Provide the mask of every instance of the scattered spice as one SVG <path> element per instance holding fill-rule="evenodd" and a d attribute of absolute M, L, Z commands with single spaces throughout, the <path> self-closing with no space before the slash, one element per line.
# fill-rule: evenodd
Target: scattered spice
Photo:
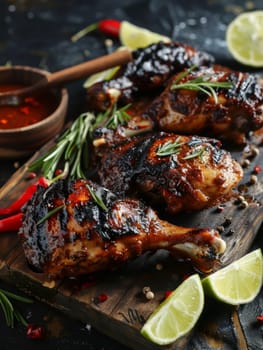
<path fill-rule="evenodd" d="M 150 291 L 151 291 L 151 288 L 149 286 L 145 286 L 145 288 L 144 286 L 142 290 L 143 294 L 145 294 Z"/>
<path fill-rule="evenodd" d="M 224 222 L 223 223 L 224 228 L 225 227 L 229 226 L 232 222 L 232 218 L 226 218 Z"/>
<path fill-rule="evenodd" d="M 151 300 L 154 299 L 155 296 L 153 292 L 152 291 L 148 291 L 145 295 L 147 300 Z"/>
<path fill-rule="evenodd" d="M 45 336 L 45 329 L 43 327 L 34 325 L 32 324 L 28 324 L 26 334 L 28 338 L 33 339 L 43 339 Z"/>
<path fill-rule="evenodd" d="M 156 270 L 160 271 L 163 270 L 163 265 L 161 263 L 157 263 L 156 266 Z"/>
<path fill-rule="evenodd" d="M 34 172 L 29 172 L 27 176 L 28 179 L 32 179 L 36 178 L 37 174 Z"/>
<path fill-rule="evenodd" d="M 105 293 L 101 293 L 100 295 L 96 296 L 93 300 L 96 305 L 104 302 L 108 299 L 108 295 Z"/>
<path fill-rule="evenodd" d="M 258 181 L 258 179 L 256 175 L 254 174 L 252 174 L 250 178 L 250 184 L 252 184 L 252 185 L 257 183 Z"/>
<path fill-rule="evenodd" d="M 261 166 L 257 165 L 253 168 L 253 174 L 258 174 L 262 172 L 262 170 Z"/>
<path fill-rule="evenodd" d="M 249 204 L 247 204 L 249 203 L 245 200 L 241 202 L 239 207 L 242 209 L 243 209 L 247 208 Z"/>
<path fill-rule="evenodd" d="M 216 210 L 217 212 L 221 212 L 224 211 L 225 207 L 221 205 L 217 206 Z"/>
<path fill-rule="evenodd" d="M 223 233 L 225 229 L 224 226 L 220 225 L 222 226 L 219 226 L 218 225 L 217 230 L 219 233 Z"/>
<path fill-rule="evenodd" d="M 241 165 L 243 168 L 247 168 L 250 164 L 251 163 L 249 159 L 244 159 L 243 161 L 242 159 Z"/>

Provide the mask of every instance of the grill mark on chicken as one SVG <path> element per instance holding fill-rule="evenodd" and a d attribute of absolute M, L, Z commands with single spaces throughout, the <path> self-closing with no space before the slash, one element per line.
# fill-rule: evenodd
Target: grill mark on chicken
<path fill-rule="evenodd" d="M 178 135 L 162 132 L 142 137 L 132 137 L 115 146 L 106 147 L 105 154 L 99 150 L 101 159 L 99 163 L 98 172 L 100 183 L 111 190 L 119 196 L 130 195 L 140 196 L 153 206 L 164 208 L 168 213 L 175 214 L 181 211 L 190 211 L 203 209 L 214 205 L 220 201 L 227 200 L 242 177 L 243 173 L 241 166 L 232 158 L 230 153 L 222 149 L 220 141 L 203 137 Z M 179 152 L 166 156 L 157 156 L 158 149 L 168 142 L 173 143 L 179 138 L 181 144 Z"/>
<path fill-rule="evenodd" d="M 172 89 L 172 85 L 179 75 L 175 75 L 170 81 L 166 88 L 145 110 L 143 114 L 143 118 L 149 118 L 155 122 L 157 128 L 166 131 L 187 134 L 209 135 L 223 140 L 227 140 L 234 143 L 241 144 L 245 142 L 248 134 L 252 131 L 257 130 L 263 126 L 263 88 L 259 85 L 256 77 L 248 73 L 236 72 L 224 67 L 214 65 L 211 67 L 201 67 L 187 74 L 179 83 L 189 82 L 193 79 L 200 76 L 209 76 L 211 81 L 218 82 L 232 82 L 232 87 L 227 89 L 219 88 L 214 88 L 218 97 L 218 102 L 217 104 L 212 96 L 208 96 L 201 91 L 196 91 L 185 89 Z"/>
<path fill-rule="evenodd" d="M 127 64 L 122 66 L 111 80 L 96 83 L 87 89 L 87 104 L 90 110 L 106 110 L 112 107 L 114 103 L 126 104 L 131 102 L 141 94 L 147 95 L 147 94 L 160 91 L 171 76 L 187 67 L 194 65 L 198 66 L 211 64 L 214 60 L 212 56 L 204 52 L 197 51 L 191 46 L 176 42 L 170 43 L 159 42 L 151 45 L 146 48 L 138 49 L 133 52 L 133 60 Z"/>
<path fill-rule="evenodd" d="M 46 273 L 53 278 L 59 278 L 67 276 L 74 276 L 117 267 L 124 262 L 141 255 L 144 251 L 162 249 L 168 250 L 177 258 L 184 258 L 191 261 L 195 267 L 206 272 L 212 269 L 225 249 L 225 243 L 220 237 L 216 230 L 204 228 L 189 228 L 173 225 L 166 221 L 159 219 L 155 212 L 138 200 L 129 198 L 119 199 L 111 192 L 88 180 L 77 180 L 73 181 L 59 180 L 47 189 L 40 187 L 33 197 L 23 209 L 23 222 L 19 233 L 27 261 L 37 271 Z M 107 211 L 101 208 L 91 195 L 87 186 L 88 184 L 94 192 L 104 200 L 107 207 Z M 64 204 L 64 208 L 49 216 L 43 223 L 38 223 L 51 209 Z"/>

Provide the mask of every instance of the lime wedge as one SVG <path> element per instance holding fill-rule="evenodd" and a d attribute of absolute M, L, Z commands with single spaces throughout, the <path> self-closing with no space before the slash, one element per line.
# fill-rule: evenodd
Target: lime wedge
<path fill-rule="evenodd" d="M 135 25 L 131 23 L 126 21 L 122 21 L 121 24 L 119 37 L 122 44 L 123 45 L 131 49 L 136 49 L 140 48 L 145 47 L 156 42 L 162 41 L 166 42 L 170 42 L 172 40 L 166 36 L 156 33 L 144 28 Z"/>
<path fill-rule="evenodd" d="M 83 85 L 84 88 L 88 88 L 94 84 L 101 81 L 105 80 L 109 80 L 112 78 L 119 68 L 118 66 L 116 67 L 110 68 L 106 70 L 96 73 L 92 75 L 88 78 L 85 81 Z"/>
<path fill-rule="evenodd" d="M 257 249 L 230 264 L 226 267 L 204 278 L 202 281 L 205 293 L 223 302 L 233 305 L 237 305 L 251 302 L 257 295 L 262 287 L 263 279 L 263 261 L 261 249 Z"/>
<path fill-rule="evenodd" d="M 228 25 L 226 33 L 226 38 L 227 46 L 230 52 L 237 61 L 243 64 L 254 67 L 263 67 L 263 10 L 254 11 L 248 12 L 243 13 L 238 16 Z"/>
<path fill-rule="evenodd" d="M 164 301 L 159 305 L 146 322 L 141 330 L 141 334 L 146 338 L 157 344 L 162 345 L 170 344 L 182 336 L 188 333 L 194 326 L 199 318 L 204 306 L 204 295 L 201 281 L 198 274 L 194 274 L 179 285 L 177 289 Z"/>

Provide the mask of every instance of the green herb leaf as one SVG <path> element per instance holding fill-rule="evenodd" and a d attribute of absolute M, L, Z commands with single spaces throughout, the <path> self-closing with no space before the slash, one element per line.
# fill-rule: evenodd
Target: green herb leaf
<path fill-rule="evenodd" d="M 103 201 L 91 188 L 87 183 L 86 185 L 93 199 L 104 211 L 108 211 L 108 209 Z"/>
<path fill-rule="evenodd" d="M 15 310 L 13 305 L 10 300 L 10 298 L 21 302 L 29 303 L 33 302 L 29 299 L 7 291 L 0 289 L 0 307 L 1 307 L 5 317 L 6 323 L 8 327 L 14 327 L 14 321 L 15 319 L 19 322 L 26 326 L 27 324 L 26 320 L 24 318 L 19 311 Z"/>
<path fill-rule="evenodd" d="M 197 91 L 200 91 L 204 93 L 209 96 L 212 96 L 216 104 L 218 103 L 218 98 L 217 93 L 215 89 L 221 88 L 225 89 L 229 89 L 233 86 L 232 82 L 211 81 L 211 76 L 210 74 L 206 74 L 189 80 L 184 83 L 180 83 L 180 81 L 188 75 L 196 66 L 192 66 L 187 70 L 178 75 L 177 79 L 174 82 L 171 87 L 172 90 L 179 89 L 185 89 Z"/>
<path fill-rule="evenodd" d="M 186 142 L 180 142 L 180 136 L 176 138 L 177 139 L 173 142 L 170 141 L 170 140 L 160 146 L 157 151 L 156 154 L 161 157 L 171 155 L 180 152 L 181 148 L 180 147 Z"/>
<path fill-rule="evenodd" d="M 60 178 L 68 177 L 73 179 L 82 178 L 86 178 L 86 172 L 88 168 L 90 156 L 89 151 L 89 141 L 91 140 L 94 129 L 102 125 L 113 129 L 120 125 L 126 124 L 130 117 L 126 110 L 131 105 L 127 105 L 118 110 L 115 105 L 112 110 L 109 110 L 105 113 L 102 113 L 96 116 L 92 113 L 89 112 L 81 114 L 72 124 L 58 139 L 53 147 L 45 154 L 39 158 L 32 164 L 28 168 L 29 171 L 35 171 L 36 169 L 40 169 L 44 177 L 53 182 Z M 59 166 L 64 167 L 64 171 L 59 176 L 55 177 L 54 175 Z"/>
<path fill-rule="evenodd" d="M 192 153 L 191 153 L 181 159 L 187 160 L 198 157 L 202 158 L 202 155 L 203 157 L 205 150 L 206 152 L 206 148 L 204 147 L 203 147 L 198 150 Z"/>
<path fill-rule="evenodd" d="M 38 221 L 36 225 L 39 225 L 46 221 L 46 220 L 52 216 L 66 206 L 63 205 L 65 204 L 61 205 L 57 207 L 56 207 L 51 210 Z"/>

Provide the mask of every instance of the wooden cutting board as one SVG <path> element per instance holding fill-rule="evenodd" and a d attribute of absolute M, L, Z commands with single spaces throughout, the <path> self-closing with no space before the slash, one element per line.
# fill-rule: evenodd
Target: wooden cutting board
<path fill-rule="evenodd" d="M 36 273 L 30 270 L 26 263 L 18 237 L 15 232 L 0 234 L 0 278 L 11 283 L 25 292 L 79 320 L 89 323 L 100 331 L 133 349 L 157 349 L 161 348 L 144 339 L 139 332 L 143 324 L 150 314 L 163 299 L 166 291 L 174 289 L 182 279 L 182 275 L 189 272 L 190 267 L 185 264 L 176 262 L 164 251 L 146 254 L 132 262 L 128 263 L 119 270 L 84 277 L 75 280 L 49 281 L 45 275 Z M 249 147 L 239 151 L 232 152 L 234 158 L 241 162 L 245 159 L 249 159 L 250 163 L 244 170 L 245 174 L 238 190 L 244 195 L 248 203 L 247 208 L 241 208 L 234 198 L 223 204 L 224 210 L 220 212 L 216 207 L 186 216 L 181 215 L 172 219 L 177 224 L 189 226 L 224 227 L 222 235 L 227 244 L 227 248 L 221 260 L 223 266 L 244 255 L 250 248 L 260 229 L 263 219 L 263 172 L 257 173 L 257 183 L 251 184 L 250 179 L 256 165 L 263 167 L 263 136 L 260 132 L 253 142 L 261 152 L 257 155 L 250 155 Z M 204 313 L 193 332 L 165 349 L 228 349 L 226 342 L 226 332 L 230 330 L 234 338 L 233 343 L 241 350 L 244 336 L 236 308 L 230 308 L 212 303 L 208 300 L 205 307 Z M 35 158 L 44 153 L 49 146 L 46 146 L 33 156 L 31 160 L 19 169 L 0 190 L 0 206 L 4 207 L 10 203 L 28 186 L 27 173 L 27 167 Z M 143 286 L 150 286 L 155 295 L 154 299 L 147 301 L 142 292 Z M 97 297 L 103 293 L 107 294 L 108 299 L 102 303 L 98 303 Z"/>

